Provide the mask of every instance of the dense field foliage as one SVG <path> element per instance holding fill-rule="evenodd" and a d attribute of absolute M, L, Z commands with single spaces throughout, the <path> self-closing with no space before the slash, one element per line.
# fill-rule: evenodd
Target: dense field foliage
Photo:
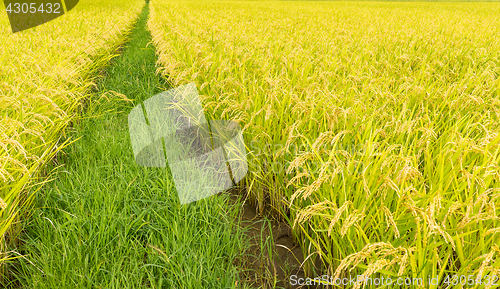
<path fill-rule="evenodd" d="M 244 127 L 246 142 L 249 147 L 249 174 L 245 181 L 247 190 L 260 209 L 270 205 L 289 221 L 308 261 L 306 269 L 314 276 L 313 260 L 320 258 L 324 265 L 323 271 L 332 276 L 352 275 L 424 278 L 457 274 L 474 277 L 499 274 L 500 265 L 500 133 L 500 5 L 496 3 L 393 3 L 371 2 L 245 2 L 153 1 L 148 25 L 160 53 L 159 61 L 174 87 L 195 81 L 203 95 L 203 103 L 212 117 L 236 120 Z M 437 288 L 427 284 L 424 288 Z"/>
<path fill-rule="evenodd" d="M 11 226 L 22 227 L 15 220 L 15 216 L 19 211 L 21 205 L 29 201 L 29 196 L 21 193 L 45 180 L 38 176 L 41 166 L 66 144 L 61 142 L 62 132 L 74 117 L 89 90 L 97 67 L 101 66 L 109 60 L 113 51 L 124 39 L 124 35 L 130 28 L 143 6 L 143 2 L 132 0 L 123 1 L 102 0 L 98 1 L 80 1 L 79 5 L 69 13 L 55 20 L 32 29 L 12 34 L 4 8 L 0 12 L 0 59 L 1 63 L 0 78 L 0 260 L 10 257 L 5 251 L 6 238 L 13 239 L 18 231 Z"/>

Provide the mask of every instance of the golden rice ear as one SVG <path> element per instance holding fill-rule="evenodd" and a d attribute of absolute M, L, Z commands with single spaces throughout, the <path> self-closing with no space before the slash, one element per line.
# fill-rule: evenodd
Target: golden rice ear
<path fill-rule="evenodd" d="M 255 150 L 264 150 L 267 146 L 283 145 L 275 153 L 254 158 L 249 170 L 248 185 L 260 208 L 282 202 L 285 211 L 290 210 L 290 224 L 300 228 L 297 239 L 307 258 L 311 257 L 315 243 L 324 246 L 318 254 L 329 267 L 330 274 L 341 264 L 338 274 L 344 276 L 354 272 L 371 276 L 381 268 L 397 275 L 455 270 L 457 274 L 468 271 L 477 273 L 485 256 L 494 251 L 494 234 L 498 233 L 499 196 L 484 191 L 497 189 L 500 180 L 498 140 L 499 107 L 496 51 L 500 49 L 495 30 L 489 27 L 498 20 L 491 6 L 475 7 L 475 17 L 453 8 L 444 19 L 441 8 L 410 4 L 412 13 L 397 4 L 384 6 L 383 11 L 391 14 L 393 21 L 387 21 L 384 13 L 373 13 L 373 6 L 301 3 L 286 6 L 279 3 L 260 3 L 243 9 L 239 4 L 211 2 L 205 4 L 152 2 L 153 9 L 149 23 L 160 52 L 160 63 L 173 79 L 184 82 L 195 77 L 201 83 L 211 83 L 206 95 L 215 115 L 236 116 L 245 113 L 244 131 L 248 139 L 262 141 Z M 339 208 L 349 201 L 354 203 L 341 213 L 321 207 L 325 198 Z M 435 33 L 440 36 L 434 40 L 431 54 L 419 43 Z M 268 171 L 273 162 L 287 165 L 283 173 L 275 173 Z M 188 11 L 181 16 L 163 17 L 163 11 L 174 9 Z M 404 248 L 379 247 L 381 239 L 387 244 L 404 242 Z M 376 254 L 363 246 L 369 244 L 379 246 Z M 362 269 L 353 265 L 364 259 Z M 481 272 L 486 272 L 489 265 L 485 263 Z M 318 169 L 311 167 L 313 162 L 319 163 Z M 325 18 L 317 17 L 318 10 Z"/>
<path fill-rule="evenodd" d="M 42 186 L 47 180 L 36 177 L 43 167 L 67 143 L 63 141 L 66 128 L 71 121 L 75 121 L 83 99 L 88 97 L 97 70 L 112 57 L 117 46 L 125 40 L 125 34 L 141 11 L 141 7 L 125 0 L 97 10 L 85 5 L 79 13 L 64 16 L 53 22 L 45 22 L 52 18 L 23 17 L 15 17 L 13 30 L 22 32 L 12 34 L 9 30 L 9 18 L 0 17 L 0 41 L 2 45 L 2 63 L 0 87 L 0 209 L 7 202 L 13 209 L 0 217 L 0 251 L 5 252 L 6 242 L 13 240 L 21 226 L 13 225 L 18 221 L 16 213 L 20 211 L 29 213 L 31 208 L 28 202 L 11 202 L 10 200 L 30 200 L 32 188 Z M 36 7 L 37 13 L 46 8 L 46 3 L 59 4 L 64 2 L 58 1 L 15 1 L 5 0 L 4 3 L 19 4 L 32 10 Z M 66 9 L 71 10 L 78 1 L 69 0 Z M 46 21 L 34 29 L 26 29 L 32 26 L 37 21 Z M 20 19 L 23 21 L 20 26 L 16 21 Z M 6 260 L 0 255 L 1 264 Z M 0 264 L 0 270 L 6 267 Z M 64 4 L 61 8 L 64 15 Z"/>

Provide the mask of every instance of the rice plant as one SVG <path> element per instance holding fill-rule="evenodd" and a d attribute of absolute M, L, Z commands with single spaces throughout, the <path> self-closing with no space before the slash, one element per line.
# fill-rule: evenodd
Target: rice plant
<path fill-rule="evenodd" d="M 0 283 L 5 275 L 5 266 L 1 262 L 18 256 L 6 251 L 8 247 L 7 242 L 17 242 L 17 236 L 23 225 L 21 221 L 27 217 L 18 215 L 22 208 L 23 214 L 28 214 L 31 195 L 27 194 L 30 189 L 34 191 L 47 181 L 47 176 L 40 176 L 41 169 L 46 162 L 54 157 L 70 141 L 61 141 L 66 127 L 73 121 L 92 85 L 98 69 L 114 56 L 113 52 L 119 44 L 123 42 L 124 37 L 137 17 L 143 5 L 141 1 L 123 1 L 103 0 L 101 1 L 83 1 L 73 10 L 64 16 L 38 27 L 14 34 L 10 30 L 6 13 L 2 10 L 0 14 L 0 56 L 1 65 L 0 74 Z"/>
<path fill-rule="evenodd" d="M 304 266 L 310 276 L 325 273 L 339 278 L 351 275 L 421 278 L 426 281 L 439 276 L 439 284 L 424 283 L 414 287 L 429 288 L 461 287 L 460 283 L 446 282 L 446 276 L 469 276 L 483 283 L 476 287 L 493 287 L 493 283 L 484 284 L 484 278 L 500 274 L 499 208 L 500 186 L 500 57 L 500 5 L 496 3 L 397 3 L 377 2 L 153 1 L 148 25 L 159 52 L 161 71 L 174 86 L 195 81 L 200 89 L 204 106 L 214 117 L 237 121 L 244 129 L 245 140 L 249 148 L 249 173 L 245 180 L 247 191 L 259 209 L 270 205 L 278 215 L 289 222 L 307 260 Z M 356 288 L 370 284 L 358 281 Z M 323 266 L 314 266 L 319 259 Z"/>

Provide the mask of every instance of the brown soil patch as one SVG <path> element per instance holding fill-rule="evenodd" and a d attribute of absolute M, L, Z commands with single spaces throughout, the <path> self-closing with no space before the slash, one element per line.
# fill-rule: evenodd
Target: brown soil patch
<path fill-rule="evenodd" d="M 266 217 L 258 214 L 256 208 L 251 205 L 248 200 L 243 202 L 240 215 L 241 221 L 241 225 L 246 231 L 251 245 L 248 251 L 243 254 L 241 266 L 246 270 L 242 274 L 242 279 L 246 280 L 252 288 L 305 288 L 308 286 L 292 286 L 290 283 L 290 276 L 295 275 L 299 278 L 306 278 L 301 265 L 304 260 L 302 252 L 298 244 L 295 243 L 290 227 L 287 223 Z M 235 190 L 231 195 L 231 200 L 234 202 L 244 194 Z"/>

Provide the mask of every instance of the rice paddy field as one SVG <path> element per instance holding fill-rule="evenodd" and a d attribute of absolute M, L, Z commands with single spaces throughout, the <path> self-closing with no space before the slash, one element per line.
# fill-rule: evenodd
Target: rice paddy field
<path fill-rule="evenodd" d="M 81 1 L 70 13 L 38 27 L 12 34 L 4 13 L 0 10 L 2 67 L 0 71 L 1 175 L 1 237 L 0 288 L 215 288 L 249 288 L 241 282 L 237 265 L 245 248 L 243 232 L 237 225 L 238 205 L 228 202 L 228 195 L 222 195 L 187 206 L 180 206 L 171 177 L 164 168 L 145 168 L 137 165 L 132 151 L 127 124 L 127 114 L 143 100 L 169 88 L 155 73 L 156 56 L 149 32 L 145 28 L 149 10 L 143 1 L 103 1 Z"/>
<path fill-rule="evenodd" d="M 137 1 L 114 1 L 82 1 L 75 11 L 44 25 L 16 34 L 11 32 L 7 16 L 2 6 L 0 17 L 0 148 L 0 260 L 12 258 L 11 254 L 6 252 L 7 242 L 15 242 L 26 216 L 16 216 L 22 206 L 29 206 L 32 195 L 21 193 L 29 188 L 35 190 L 48 179 L 39 175 L 43 166 L 63 147 L 68 144 L 69 140 L 61 141 L 64 130 L 75 116 L 87 94 L 97 67 L 108 61 L 114 50 L 124 40 L 123 36 L 131 27 L 141 9 Z M 5 273 L 4 267 L 0 265 L 0 276 Z"/>
<path fill-rule="evenodd" d="M 249 284 L 240 273 L 252 271 L 244 265 L 249 244 L 237 218 L 243 201 L 230 201 L 224 193 L 184 206 L 179 204 L 170 174 L 163 169 L 136 166 L 127 129 L 127 112 L 160 91 L 195 82 L 208 119 L 234 120 L 242 127 L 248 154 L 248 173 L 239 185 L 239 195 L 248 199 L 259 213 L 287 224 L 301 253 L 300 266 L 304 276 L 342 278 L 362 276 L 366 280 L 347 285 L 323 284 L 317 288 L 494 288 L 500 286 L 500 105 L 500 2 L 280 1 L 178 1 L 98 0 L 80 2 L 69 14 L 32 29 L 12 34 L 6 14 L 0 11 L 0 284 L 6 288 L 259 288 L 295 288 L 288 279 L 278 283 L 272 269 L 261 284 Z M 367 283 L 367 277 L 422 281 L 402 286 Z"/>
<path fill-rule="evenodd" d="M 500 121 L 500 5 L 496 3 L 440 3 L 228 1 L 153 1 L 148 25 L 158 50 L 161 70 L 174 86 L 195 81 L 202 91 L 204 104 L 215 117 L 238 121 L 244 129 L 245 140 L 249 147 L 249 174 L 245 180 L 247 192 L 261 211 L 268 207 L 290 224 L 306 260 L 304 266 L 309 275 L 388 277 L 404 276 L 426 280 L 430 277 L 465 276 L 484 282 L 479 287 L 495 287 L 493 282 L 485 283 L 483 278 L 499 273 Z M 444 288 L 447 284 L 422 284 L 422 288 Z"/>

